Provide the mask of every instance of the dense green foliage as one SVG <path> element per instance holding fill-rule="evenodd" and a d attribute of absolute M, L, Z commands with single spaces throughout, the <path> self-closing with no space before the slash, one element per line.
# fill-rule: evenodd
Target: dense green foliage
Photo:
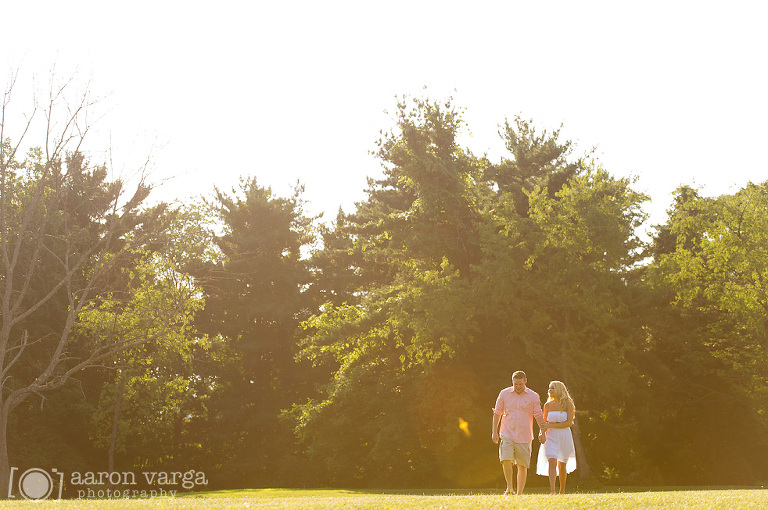
<path fill-rule="evenodd" d="M 285 486 L 430 487 L 491 487 L 503 482 L 490 432 L 492 404 L 514 370 L 526 370 L 531 388 L 543 395 L 550 379 L 564 380 L 575 398 L 580 468 L 573 480 L 584 483 L 695 484 L 749 484 L 767 481 L 768 431 L 768 184 L 751 184 L 734 194 L 710 199 L 681 186 L 665 224 L 657 227 L 649 244 L 640 239 L 646 197 L 559 138 L 560 132 L 537 132 L 532 122 L 517 117 L 499 132 L 509 155 L 497 162 L 473 154 L 457 142 L 464 127 L 460 110 L 449 102 L 402 99 L 392 128 L 378 143 L 382 176 L 369 181 L 366 199 L 325 225 L 303 213 L 300 189 L 286 199 L 248 178 L 229 194 L 217 190 L 200 206 L 137 209 L 129 229 L 145 239 L 109 271 L 96 302 L 79 314 L 73 330 L 74 348 L 88 350 L 101 339 L 154 327 L 138 309 L 161 309 L 179 284 L 192 290 L 185 305 L 176 309 L 175 327 L 147 343 L 111 356 L 106 368 L 93 368 L 37 401 L 24 401 L 10 420 L 10 461 L 67 470 L 195 469 L 207 472 L 211 488 Z M 91 197 L 92 208 L 111 189 L 102 168 L 74 172 L 68 194 Z M 24 328 L 56 332 L 65 316 L 62 299 L 51 299 Z M 98 239 L 98 224 L 79 208 L 77 244 Z M 35 178 L 3 182 L 5 196 L 22 197 Z M 67 165 L 87 168 L 76 152 Z M 34 292 L 45 292 L 43 279 L 34 283 Z"/>

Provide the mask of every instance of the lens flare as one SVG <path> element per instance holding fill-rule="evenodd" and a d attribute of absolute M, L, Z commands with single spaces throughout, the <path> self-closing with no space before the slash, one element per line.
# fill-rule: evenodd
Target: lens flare
<path fill-rule="evenodd" d="M 470 437 L 471 435 L 469 428 L 469 423 L 463 419 L 464 418 L 459 417 L 459 426 L 460 430 L 464 433 L 466 437 Z"/>

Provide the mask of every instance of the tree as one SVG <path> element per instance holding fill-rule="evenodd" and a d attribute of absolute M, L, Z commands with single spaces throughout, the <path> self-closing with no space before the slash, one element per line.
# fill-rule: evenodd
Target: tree
<path fill-rule="evenodd" d="M 280 412 L 298 397 L 298 390 L 310 381 L 294 360 L 296 349 L 296 332 L 301 321 L 312 313 L 314 303 L 309 292 L 311 275 L 302 251 L 312 242 L 311 219 L 304 215 L 298 187 L 294 196 L 287 198 L 274 196 L 270 189 L 258 185 L 256 179 L 244 179 L 231 194 L 217 191 L 209 206 L 222 232 L 213 239 L 222 256 L 201 269 L 200 273 L 207 304 L 196 325 L 200 332 L 208 335 L 213 344 L 211 354 L 216 364 L 198 365 L 199 373 L 211 378 L 212 389 L 207 409 L 209 414 L 208 445 L 222 467 L 212 483 L 228 487 L 273 485 L 281 469 L 286 470 L 293 452 L 291 432 L 279 421 Z"/>
<path fill-rule="evenodd" d="M 86 91 L 74 102 L 68 101 L 69 82 L 57 87 L 53 81 L 46 103 L 41 109 L 44 116 L 43 147 L 29 151 L 22 161 L 19 152 L 39 111 L 36 104 L 15 142 L 11 142 L 9 113 L 14 82 L 4 91 L 0 129 L 0 250 L 2 265 L 0 290 L 0 484 L 7 486 L 10 469 L 7 446 L 9 416 L 19 404 L 34 395 L 42 395 L 66 384 L 74 375 L 87 368 L 102 365 L 116 353 L 160 338 L 175 324 L 179 312 L 191 299 L 193 290 L 178 282 L 146 276 L 145 289 L 163 287 L 164 291 L 149 307 L 127 306 L 138 322 L 123 334 L 94 337 L 88 342 L 74 343 L 74 331 L 99 313 L 119 309 L 124 305 L 110 286 L 118 268 L 147 241 L 149 233 L 143 230 L 141 206 L 151 189 L 142 178 L 130 195 L 123 181 L 106 182 L 107 170 L 104 166 L 91 167 L 79 151 L 91 127 L 86 117 L 93 106 Z"/>
<path fill-rule="evenodd" d="M 549 134 L 545 129 L 541 134 L 537 134 L 532 122 L 516 115 L 514 126 L 506 120 L 503 129 L 500 133 L 511 156 L 511 159 L 503 158 L 499 164 L 491 165 L 487 173 L 488 179 L 495 182 L 501 192 L 508 193 L 512 199 L 517 213 L 522 216 L 527 216 L 529 207 L 528 194 L 537 186 L 547 191 L 550 196 L 554 196 L 569 180 L 579 172 L 583 160 L 570 161 L 569 157 L 573 151 L 573 144 L 569 141 L 559 142 L 560 128 Z"/>
<path fill-rule="evenodd" d="M 317 281 L 317 285 L 340 282 L 344 293 L 324 293 L 330 298 L 319 313 L 304 323 L 307 334 L 300 357 L 333 374 L 321 394 L 295 406 L 290 414 L 313 462 L 325 467 L 311 483 L 398 485 L 440 483 L 453 469 L 440 467 L 439 437 L 459 431 L 456 404 L 430 413 L 423 398 L 446 379 L 435 375 L 438 366 L 455 358 L 473 339 L 475 324 L 466 307 L 471 269 L 477 255 L 477 214 L 474 182 L 478 182 L 483 163 L 460 147 L 455 139 L 462 124 L 459 111 L 449 101 L 442 103 L 419 99 L 399 101 L 395 129 L 380 139 L 378 156 L 384 165 L 384 178 L 369 181 L 368 200 L 358 204 L 355 213 L 337 218 L 335 234 L 324 237 L 334 241 L 312 257 L 326 277 L 328 268 L 340 268 L 341 279 L 324 278 Z M 452 437 L 451 448 L 461 449 L 461 437 Z M 464 384 L 470 393 L 463 402 L 471 400 L 477 388 Z M 458 380 L 451 385 L 460 388 Z"/>
<path fill-rule="evenodd" d="M 665 479 L 681 483 L 740 483 L 763 480 L 767 475 L 763 460 L 768 451 L 768 422 L 766 418 L 768 367 L 766 332 L 768 324 L 768 287 L 766 283 L 768 251 L 768 183 L 748 185 L 733 195 L 708 198 L 688 187 L 678 189 L 667 223 L 658 228 L 654 260 L 648 269 L 647 282 L 658 295 L 658 320 L 651 322 L 648 329 L 648 354 L 656 368 L 646 374 L 647 384 L 658 404 L 656 428 L 669 431 L 651 452 Z M 750 447 L 737 455 L 732 454 L 732 437 L 750 437 Z M 674 425 L 686 422 L 683 431 Z"/>
<path fill-rule="evenodd" d="M 632 190 L 628 179 L 615 179 L 599 167 L 585 166 L 580 174 L 572 178 L 552 197 L 540 187 L 530 194 L 530 217 L 541 231 L 541 238 L 527 263 L 536 277 L 536 286 L 526 297 L 536 303 L 531 313 L 539 327 L 535 343 L 528 343 L 527 349 L 541 364 L 542 371 L 551 379 L 566 379 L 578 402 L 579 418 L 573 429 L 578 449 L 581 429 L 586 431 L 586 445 L 580 454 L 580 480 L 589 475 L 589 464 L 583 452 L 588 451 L 600 464 L 612 466 L 630 457 L 630 441 L 620 444 L 609 443 L 604 437 L 627 437 L 610 431 L 623 431 L 634 425 L 634 400 L 640 379 L 632 364 L 632 354 L 641 343 L 643 322 L 639 320 L 637 301 L 638 292 L 633 273 L 641 257 L 643 246 L 636 233 L 645 218 L 640 206 L 648 197 Z M 603 440 L 598 443 L 587 438 L 597 436 L 598 429 Z"/>
<path fill-rule="evenodd" d="M 211 236 L 204 226 L 206 222 L 200 207 L 183 206 L 164 211 L 157 221 L 164 226 L 124 272 L 128 273 L 122 284 L 123 290 L 119 308 L 93 310 L 85 314 L 76 333 L 78 337 L 109 336 L 125 336 L 138 328 L 141 314 L 133 311 L 137 306 L 148 310 L 176 288 L 188 288 L 192 296 L 179 308 L 174 328 L 152 343 L 145 343 L 119 353 L 111 362 L 107 380 L 102 386 L 98 404 L 91 418 L 91 437 L 98 446 L 108 451 L 108 472 L 115 471 L 117 452 L 125 453 L 127 457 L 121 464 L 129 468 L 140 465 L 147 469 L 175 469 L 187 459 L 182 458 L 196 441 L 191 439 L 190 422 L 200 419 L 206 398 L 205 385 L 197 386 L 198 378 L 194 375 L 193 357 L 205 358 L 208 345 L 207 339 L 198 337 L 193 325 L 194 319 L 204 304 L 199 283 L 189 273 L 211 257 Z"/>
<path fill-rule="evenodd" d="M 643 329 L 633 301 L 637 291 L 632 272 L 643 251 L 635 232 L 644 219 L 640 205 L 647 197 L 632 190 L 628 179 L 615 179 L 599 167 L 570 159 L 570 142 L 558 142 L 558 132 L 538 135 L 530 123 L 519 121 L 502 134 L 514 159 L 495 164 L 470 154 L 456 143 L 456 134 L 463 125 L 454 106 L 417 99 L 399 104 L 395 130 L 383 137 L 378 155 L 384 163 L 384 178 L 371 182 L 367 200 L 353 213 L 338 220 L 332 247 L 314 258 L 330 268 L 329 260 L 342 260 L 345 303 L 335 293 L 319 314 L 308 320 L 301 356 L 334 372 L 322 394 L 292 408 L 297 433 L 313 459 L 326 467 L 318 483 L 394 485 L 456 484 L 484 487 L 500 477 L 485 435 L 465 433 L 486 429 L 490 419 L 487 410 L 515 368 L 528 370 L 533 388 L 545 386 L 548 378 L 565 380 L 578 397 L 586 447 L 581 452 L 582 473 L 588 471 L 584 451 L 597 452 L 598 465 L 615 461 L 607 456 L 616 444 L 604 448 L 592 437 L 605 424 L 605 413 L 629 408 L 627 390 L 635 390 L 640 380 L 630 363 Z M 605 429 L 612 432 L 622 428 L 611 423 Z"/>

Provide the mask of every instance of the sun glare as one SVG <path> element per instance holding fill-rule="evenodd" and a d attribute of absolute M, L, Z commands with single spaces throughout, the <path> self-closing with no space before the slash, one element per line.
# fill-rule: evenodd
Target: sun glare
<path fill-rule="evenodd" d="M 466 437 L 470 437 L 471 433 L 469 429 L 469 423 L 465 420 L 463 418 L 459 417 L 459 426 L 460 430 L 464 433 Z"/>

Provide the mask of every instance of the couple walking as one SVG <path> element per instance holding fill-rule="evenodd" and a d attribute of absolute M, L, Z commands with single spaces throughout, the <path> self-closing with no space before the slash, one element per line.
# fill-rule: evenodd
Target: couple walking
<path fill-rule="evenodd" d="M 493 412 L 492 442 L 499 444 L 499 456 L 507 486 L 506 494 L 513 494 L 513 467 L 517 464 L 517 495 L 523 494 L 531 457 L 531 449 L 533 438 L 533 419 L 537 421 L 540 430 L 539 439 L 541 443 L 536 470 L 537 474 L 549 477 L 551 494 L 556 494 L 556 480 L 559 473 L 560 493 L 564 493 L 567 474 L 576 469 L 575 448 L 570 428 L 573 423 L 575 412 L 574 404 L 564 384 L 559 381 L 553 381 L 549 384 L 547 401 L 542 411 L 539 394 L 526 387 L 527 379 L 525 372 L 517 371 L 512 376 L 512 385 L 499 393 Z"/>

